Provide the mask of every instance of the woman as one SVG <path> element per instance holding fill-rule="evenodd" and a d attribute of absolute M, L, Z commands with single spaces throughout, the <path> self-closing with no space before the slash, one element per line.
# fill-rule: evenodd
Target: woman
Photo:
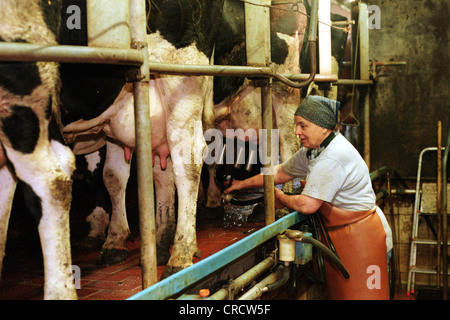
<path fill-rule="evenodd" d="M 318 96 L 309 96 L 300 105 L 295 114 L 296 134 L 301 140 L 302 148 L 290 159 L 275 168 L 274 180 L 275 184 L 281 184 L 295 178 L 306 178 L 306 185 L 300 195 L 287 195 L 275 187 L 275 204 L 277 208 L 287 207 L 306 215 L 319 212 L 339 257 L 350 274 L 350 279 L 344 279 L 339 270 L 326 261 L 325 266 L 329 299 L 389 299 L 387 263 L 386 254 L 392 247 L 391 231 L 382 211 L 375 204 L 375 197 L 367 166 L 356 149 L 336 130 L 339 102 Z M 243 181 L 235 180 L 225 193 L 240 189 L 247 189 L 263 186 L 263 175 L 259 174 Z"/>

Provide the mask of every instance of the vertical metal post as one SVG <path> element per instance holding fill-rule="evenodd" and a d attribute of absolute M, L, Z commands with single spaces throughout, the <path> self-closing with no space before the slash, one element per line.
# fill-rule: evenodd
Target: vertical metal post
<path fill-rule="evenodd" d="M 369 80 L 370 77 L 369 72 L 370 67 L 369 64 L 369 41 L 368 18 L 368 11 L 367 4 L 363 3 L 364 2 L 359 2 L 359 16 L 358 20 L 359 36 L 359 47 L 360 79 L 363 80 Z"/>
<path fill-rule="evenodd" d="M 364 104 L 364 146 L 363 157 L 370 172 L 370 87 L 369 86 L 364 90 L 363 94 Z"/>
<path fill-rule="evenodd" d="M 319 44 L 319 74 L 332 74 L 331 42 L 331 4 L 330 0 L 319 0 L 318 3 L 318 18 L 319 22 L 318 26 Z M 311 18 L 311 25 L 313 22 Z"/>
<path fill-rule="evenodd" d="M 360 2 L 355 2 L 352 6 L 351 14 L 352 19 L 356 21 L 356 28 L 352 28 L 352 69 L 352 73 L 355 77 L 355 79 L 368 80 L 370 79 L 369 68 L 369 43 L 368 20 L 368 13 L 367 4 Z M 369 125 L 370 117 L 370 87 L 364 92 L 362 92 L 363 99 L 363 114 L 364 118 L 363 127 L 363 142 L 364 148 L 363 153 L 363 157 L 370 171 L 370 123 Z"/>
<path fill-rule="evenodd" d="M 368 20 L 368 11 L 367 4 L 360 2 L 359 1 L 358 20 L 359 48 L 359 71 L 361 80 L 369 80 L 370 77 L 369 72 L 369 43 Z M 370 171 L 370 88 L 369 86 L 364 94 L 364 159 Z"/>
<path fill-rule="evenodd" d="M 448 235 L 447 220 L 448 216 L 447 203 L 447 168 L 450 145 L 450 129 L 449 127 L 446 145 L 442 161 L 442 204 L 441 208 L 442 216 L 442 255 L 443 253 L 442 260 L 443 264 L 442 268 L 443 272 L 443 300 L 448 300 Z"/>
<path fill-rule="evenodd" d="M 246 40 L 247 64 L 254 66 L 269 66 L 271 62 L 270 39 L 270 15 L 269 8 L 261 5 L 271 6 L 271 0 L 255 0 L 251 3 L 245 3 L 245 18 Z M 262 81 L 261 92 L 262 124 L 262 129 L 267 131 L 266 149 L 267 157 L 270 159 L 268 164 L 264 164 L 266 168 L 271 168 L 273 164 L 272 161 L 272 130 L 273 126 L 272 121 L 272 90 L 271 79 Z M 274 188 L 274 180 L 273 173 L 269 174 L 267 169 L 264 176 L 265 214 L 265 222 L 267 226 L 275 221 Z"/>
<path fill-rule="evenodd" d="M 436 286 L 438 287 L 440 286 L 441 258 L 441 226 L 441 216 L 442 194 L 442 167 L 441 169 L 442 161 L 442 150 L 441 152 L 442 145 L 441 141 L 442 129 L 442 125 L 440 119 L 437 124 L 437 184 L 437 204 L 436 202 L 437 208 L 437 269 Z"/>
<path fill-rule="evenodd" d="M 273 165 L 272 148 L 272 130 L 273 126 L 272 111 L 272 82 L 270 78 L 266 83 L 268 84 L 261 87 L 262 116 L 262 128 L 267 131 L 267 141 L 266 139 L 267 156 L 270 162 L 264 167 L 271 169 Z M 273 172 L 264 174 L 264 194 L 265 216 L 265 224 L 268 225 L 275 222 L 275 218 L 274 179 Z"/>
<path fill-rule="evenodd" d="M 141 50 L 144 56 L 144 62 L 140 69 L 140 79 L 134 83 L 135 130 L 136 136 L 136 153 L 138 172 L 137 180 L 138 188 L 139 213 L 141 257 L 141 261 L 143 285 L 143 290 L 157 282 L 156 241 L 156 236 L 153 182 L 151 134 L 150 121 L 149 88 L 150 73 L 148 62 L 148 46 L 146 32 L 145 0 L 130 0 L 130 9 L 131 35 L 132 47 Z"/>

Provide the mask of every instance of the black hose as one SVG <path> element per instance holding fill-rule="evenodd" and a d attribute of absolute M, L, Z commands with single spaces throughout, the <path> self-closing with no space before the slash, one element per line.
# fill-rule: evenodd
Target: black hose
<path fill-rule="evenodd" d="M 339 255 L 338 255 L 333 243 L 331 239 L 320 214 L 316 213 L 315 216 L 315 217 L 317 220 L 321 230 L 325 238 L 325 240 L 332 252 L 339 258 Z"/>
<path fill-rule="evenodd" d="M 308 243 L 318 248 L 329 257 L 338 268 L 344 277 L 344 278 L 348 279 L 350 275 L 349 274 L 345 267 L 342 263 L 338 256 L 336 255 L 328 248 L 319 241 L 317 241 L 317 240 L 307 236 L 303 236 L 300 241 L 304 243 Z"/>
<path fill-rule="evenodd" d="M 322 252 L 316 248 L 317 252 L 317 260 L 319 272 L 319 280 L 318 278 L 319 283 L 325 283 L 325 272 L 324 263 L 323 259 Z M 321 237 L 319 228 L 317 225 L 315 215 L 310 215 L 309 217 L 310 223 L 312 227 L 313 237 L 318 240 L 320 241 L 320 237 Z M 311 280 L 315 281 L 315 278 Z"/>
<path fill-rule="evenodd" d="M 267 290 L 267 292 L 278 288 L 286 284 L 289 279 L 290 275 L 290 268 L 289 266 L 281 265 L 278 267 L 282 269 L 282 275 L 280 279 L 266 286 Z"/>

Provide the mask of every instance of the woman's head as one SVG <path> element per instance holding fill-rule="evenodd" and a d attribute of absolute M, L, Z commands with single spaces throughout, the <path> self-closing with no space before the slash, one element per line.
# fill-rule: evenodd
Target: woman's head
<path fill-rule="evenodd" d="M 321 127 L 306 119 L 295 114 L 294 119 L 296 125 L 296 129 L 295 134 L 300 138 L 302 146 L 307 148 L 314 149 L 318 149 L 323 140 L 332 132 L 332 130 Z"/>
<path fill-rule="evenodd" d="M 309 96 L 302 102 L 295 113 L 294 119 L 296 126 L 296 130 L 295 134 L 298 135 L 301 140 L 303 146 L 307 148 L 317 149 L 325 138 L 336 128 L 340 103 L 340 102 L 317 96 Z"/>
<path fill-rule="evenodd" d="M 336 126 L 338 118 L 338 113 L 340 105 L 340 102 L 332 100 L 319 96 L 308 96 L 300 105 L 296 110 L 295 114 L 319 126 L 324 128 L 333 130 Z"/>

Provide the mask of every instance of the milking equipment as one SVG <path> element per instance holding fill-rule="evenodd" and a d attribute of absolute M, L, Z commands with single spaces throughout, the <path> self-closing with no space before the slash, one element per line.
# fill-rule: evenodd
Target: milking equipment
<path fill-rule="evenodd" d="M 235 151 L 234 145 L 230 147 L 231 142 L 228 140 L 223 145 L 214 170 L 214 181 L 222 192 L 229 187 L 235 179 L 241 180 L 252 176 L 258 173 L 262 165 L 258 161 L 257 146 L 248 144 L 247 142 L 245 146 L 238 146 L 237 151 Z M 242 190 L 228 194 L 222 194 L 222 204 L 230 203 L 234 205 L 243 206 L 259 203 L 264 201 L 264 196 L 261 188 L 253 190 Z M 234 154 L 233 163 L 227 163 L 230 159 L 231 156 L 226 153 L 230 151 Z"/>
<path fill-rule="evenodd" d="M 239 299 L 245 300 L 258 298 L 262 294 L 276 289 L 285 285 L 288 292 L 295 293 L 297 285 L 296 280 L 299 272 L 305 273 L 308 278 L 314 283 L 324 283 L 325 277 L 322 254 L 326 255 L 337 267 L 346 279 L 349 275 L 336 253 L 326 230 L 323 226 L 319 216 L 316 214 L 307 218 L 310 221 L 308 226 L 304 225 L 303 228 L 309 227 L 313 233 L 307 231 L 303 231 L 292 229 L 285 229 L 276 236 L 275 262 L 271 273 L 252 288 L 242 295 Z M 235 162 L 232 164 L 225 164 L 225 156 L 226 144 L 225 144 L 220 155 L 218 163 L 216 166 L 214 180 L 222 191 L 229 187 L 234 179 L 244 179 L 257 173 L 251 173 L 252 167 L 255 163 L 255 154 L 247 153 L 249 156 L 245 159 L 244 146 L 235 152 Z M 246 206 L 262 202 L 264 197 L 260 189 L 253 190 L 239 190 L 222 196 L 222 203 L 225 205 L 229 203 L 236 206 Z M 313 247 L 318 249 L 316 255 L 319 272 L 319 276 L 315 275 L 306 268 L 304 266 L 313 259 Z M 319 238 L 322 234 L 330 249 L 319 241 L 313 237 Z M 211 297 L 215 300 L 215 294 Z"/>

